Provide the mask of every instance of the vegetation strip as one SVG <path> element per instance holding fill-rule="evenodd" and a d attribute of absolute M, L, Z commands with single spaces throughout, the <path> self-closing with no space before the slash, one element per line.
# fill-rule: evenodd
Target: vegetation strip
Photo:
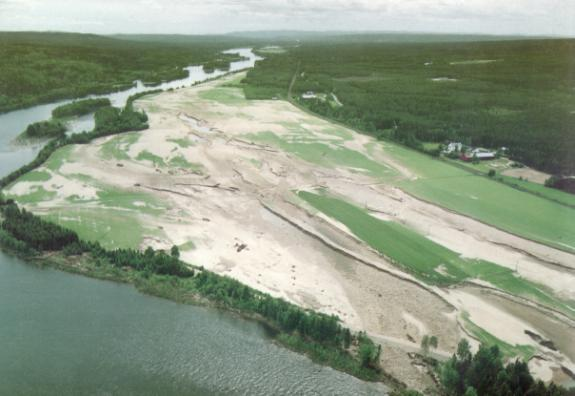
<path fill-rule="evenodd" d="M 443 286 L 458 284 L 466 280 L 480 279 L 510 294 L 532 299 L 544 305 L 557 310 L 571 318 L 575 318 L 575 303 L 561 300 L 542 286 L 516 276 L 512 270 L 484 260 L 470 259 L 463 258 L 458 254 L 428 239 L 403 225 L 390 221 L 384 221 L 374 217 L 360 208 L 337 198 L 300 190 L 297 195 L 317 210 L 345 225 L 355 235 L 377 251 L 391 259 L 393 263 L 428 284 Z"/>

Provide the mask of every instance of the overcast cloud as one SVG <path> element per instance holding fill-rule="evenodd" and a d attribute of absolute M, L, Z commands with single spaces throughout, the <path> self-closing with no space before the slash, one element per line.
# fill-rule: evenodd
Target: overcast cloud
<path fill-rule="evenodd" d="M 336 30 L 411 31 L 575 36 L 575 0 L 200 0 L 0 0 L 0 30 L 49 30 L 106 33 L 168 33 L 195 34 L 253 30 Z"/>

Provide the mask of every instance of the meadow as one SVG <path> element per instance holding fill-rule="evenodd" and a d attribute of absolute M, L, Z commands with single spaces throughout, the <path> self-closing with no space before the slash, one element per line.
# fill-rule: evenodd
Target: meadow
<path fill-rule="evenodd" d="M 414 180 L 405 180 L 397 183 L 403 190 L 422 199 L 429 201 L 515 234 L 570 252 L 575 252 L 575 209 L 557 203 L 547 199 L 523 192 L 484 176 L 475 175 L 445 162 L 407 148 L 388 143 L 384 145 L 387 153 L 415 173 L 419 177 Z"/>

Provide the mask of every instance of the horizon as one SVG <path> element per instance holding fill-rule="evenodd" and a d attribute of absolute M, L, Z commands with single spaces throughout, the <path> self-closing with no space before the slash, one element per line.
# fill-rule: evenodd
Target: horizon
<path fill-rule="evenodd" d="M 215 0 L 208 2 L 196 0 L 174 0 L 161 2 L 157 0 L 125 0 L 121 1 L 101 0 L 0 0 L 0 31 L 55 31 L 89 33 L 104 35 L 121 34 L 153 34 L 218 35 L 239 32 L 286 31 L 319 32 L 341 31 L 365 33 L 380 32 L 514 36 L 575 37 L 575 8 L 569 0 L 510 0 L 502 4 L 496 0 L 470 0 L 463 2 L 455 0 L 355 0 L 350 2 L 342 0 L 255 0 Z"/>
<path fill-rule="evenodd" d="M 275 34 L 279 35 L 296 34 L 339 35 L 405 35 L 457 36 L 477 36 L 509 38 L 574 39 L 575 35 L 547 34 L 530 34 L 526 33 L 508 34 L 503 34 L 479 32 L 457 32 L 453 31 L 439 32 L 430 31 L 374 30 L 314 30 L 294 29 L 272 30 L 263 29 L 259 30 L 242 30 L 228 31 L 217 33 L 200 33 L 158 32 L 152 33 L 144 31 L 140 31 L 127 33 L 123 32 L 115 32 L 103 33 L 84 31 L 50 29 L 42 30 L 8 30 L 0 29 L 0 33 L 42 33 L 65 34 L 92 35 L 105 37 L 124 36 L 141 36 L 145 35 L 154 36 L 227 36 L 267 34 L 271 35 Z"/>

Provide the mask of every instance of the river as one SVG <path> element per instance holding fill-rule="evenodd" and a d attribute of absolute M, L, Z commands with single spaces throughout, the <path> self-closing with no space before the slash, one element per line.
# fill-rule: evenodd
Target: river
<path fill-rule="evenodd" d="M 313 363 L 308 358 L 276 345 L 261 325 L 215 309 L 183 305 L 139 293 L 132 286 L 97 280 L 50 269 L 43 269 L 0 252 L 0 394 L 19 395 L 250 395 L 373 395 L 385 393 L 386 388 L 380 384 L 366 383 L 348 375 Z M 53 108 L 68 101 L 37 106 L 0 115 L 0 177 L 30 161 L 41 146 L 17 146 L 10 143 L 29 123 L 48 119 Z M 190 76 L 185 79 L 163 84 L 159 88 L 187 86 L 226 73 L 218 70 L 205 74 L 200 66 L 189 67 Z M 140 83 L 126 91 L 96 97 L 109 97 L 115 105 L 122 106 L 129 95 L 149 89 Z M 257 58 L 248 48 L 229 51 L 239 52 L 249 59 L 231 63 L 230 72 L 253 66 Z M 73 131 L 90 129 L 94 118 L 87 116 L 74 121 L 70 126 Z"/>

